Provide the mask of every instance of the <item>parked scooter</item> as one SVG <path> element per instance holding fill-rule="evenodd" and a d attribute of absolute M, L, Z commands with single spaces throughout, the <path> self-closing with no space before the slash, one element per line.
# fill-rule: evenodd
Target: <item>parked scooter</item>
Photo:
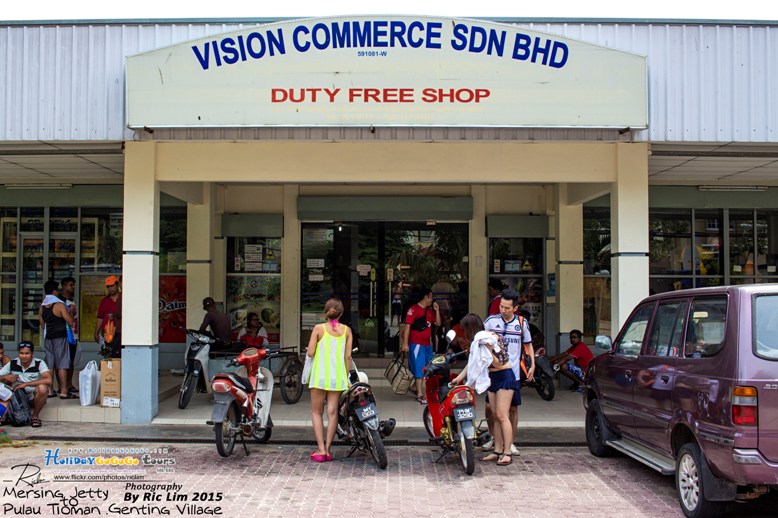
<path fill-rule="evenodd" d="M 534 361 L 536 366 L 533 379 L 530 381 L 526 380 L 522 381 L 522 387 L 528 387 L 535 388 L 540 397 L 546 401 L 551 401 L 555 396 L 554 371 L 550 363 L 546 357 L 545 347 L 535 347 Z"/>
<path fill-rule="evenodd" d="M 452 364 L 466 356 L 466 351 L 435 356 L 424 369 L 424 375 L 426 382 L 426 397 L 428 404 L 423 411 L 423 420 L 428 434 L 443 450 L 436 462 L 440 461 L 448 452 L 459 452 L 460 462 L 466 474 L 471 475 L 474 471 L 475 465 L 474 442 L 478 434 L 476 427 L 475 390 L 464 385 L 450 387 L 449 383 L 454 377 L 450 370 Z"/>
<path fill-rule="evenodd" d="M 184 409 L 188 406 L 194 391 L 210 393 L 211 391 L 208 363 L 209 358 L 215 357 L 212 351 L 218 339 L 207 333 L 192 329 L 187 329 L 187 334 L 192 337 L 192 341 L 185 352 L 185 361 L 184 378 L 181 386 L 178 405 L 180 409 Z M 222 355 L 229 354 L 238 354 L 246 345 L 242 343 L 231 344 L 226 348 L 220 348 L 218 353 Z"/>
<path fill-rule="evenodd" d="M 232 454 L 237 437 L 241 438 L 245 454 L 250 455 L 244 438 L 252 437 L 259 443 L 266 443 L 271 436 L 273 424 L 270 415 L 270 410 L 274 381 L 272 373 L 268 369 L 259 366 L 261 361 L 276 354 L 268 354 L 266 349 L 250 347 L 241 352 L 238 357 L 228 362 L 228 367 L 241 366 L 246 368 L 247 378 L 235 373 L 217 373 L 210 384 L 214 395 L 214 403 L 211 420 L 206 423 L 214 426 L 216 447 L 219 454 L 225 458 Z"/>
<path fill-rule="evenodd" d="M 385 469 L 388 463 L 383 439 L 391 434 L 396 424 L 395 419 L 379 420 L 378 411 L 375 398 L 365 373 L 359 371 L 353 362 L 353 369 L 349 373 L 350 387 L 340 395 L 338 406 L 338 417 L 337 434 L 339 438 L 352 447 L 347 457 L 351 456 L 355 451 L 369 451 L 371 455 L 380 469 Z M 357 350 L 353 348 L 352 353 Z"/>

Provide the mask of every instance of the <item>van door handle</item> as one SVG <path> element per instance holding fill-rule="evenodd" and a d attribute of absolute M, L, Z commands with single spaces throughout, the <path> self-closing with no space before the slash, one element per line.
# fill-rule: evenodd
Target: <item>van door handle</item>
<path fill-rule="evenodd" d="M 632 377 L 632 371 L 630 370 L 625 370 L 625 376 L 629 381 Z"/>
<path fill-rule="evenodd" d="M 668 383 L 670 378 L 668 375 L 662 375 L 661 378 L 663 382 Z"/>

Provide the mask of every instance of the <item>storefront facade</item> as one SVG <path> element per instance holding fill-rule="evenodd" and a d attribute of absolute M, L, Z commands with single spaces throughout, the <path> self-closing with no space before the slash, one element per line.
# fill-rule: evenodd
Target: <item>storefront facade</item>
<path fill-rule="evenodd" d="M 274 342 L 304 346 L 325 297 L 335 293 L 346 301 L 348 317 L 368 355 L 391 355 L 395 299 L 403 300 L 414 286 L 431 286 L 453 319 L 467 311 L 484 314 L 490 277 L 520 289 L 523 304 L 555 348 L 572 328 L 613 335 L 636 302 L 650 292 L 704 284 L 771 281 L 777 263 L 772 191 L 778 171 L 777 113 L 759 76 L 774 75 L 766 54 L 776 37 L 769 27 L 703 23 L 682 24 L 486 22 L 417 17 L 345 17 L 276 23 L 45 25 L 0 27 L 8 66 L 25 72 L 3 79 L 8 98 L 21 100 L 0 125 L 3 231 L 17 248 L 3 251 L 3 338 L 21 339 L 38 280 L 78 269 L 82 286 L 94 275 L 121 270 L 124 276 L 124 369 L 138 381 L 122 403 L 122 422 L 149 422 L 156 413 L 156 370 L 174 365 L 182 346 L 162 339 L 163 310 L 182 306 L 160 302 L 166 275 L 185 276 L 186 328 L 200 325 L 202 297 L 213 296 L 239 327 L 249 311 L 258 313 Z M 106 240 L 121 225 L 121 261 L 105 262 L 93 252 L 87 236 L 107 204 Z M 57 186 L 72 193 L 92 189 L 121 194 L 120 200 L 96 203 L 94 194 L 64 204 Z M 35 277 L 27 275 L 27 248 L 39 245 L 43 255 Z M 41 229 L 29 234 L 31 203 L 43 206 Z M 72 242 L 72 265 L 56 255 Z M 17 293 L 33 297 L 25 309 L 15 302 Z M 32 56 L 49 56 L 30 73 Z M 56 168 L 77 159 L 92 165 Z M 751 52 L 730 54 L 746 44 Z M 59 112 L 46 107 L 62 101 Z"/>

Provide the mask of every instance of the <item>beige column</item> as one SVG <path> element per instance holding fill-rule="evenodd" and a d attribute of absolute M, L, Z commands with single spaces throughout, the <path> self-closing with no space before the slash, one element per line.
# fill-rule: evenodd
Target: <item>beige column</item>
<path fill-rule="evenodd" d="M 158 411 L 158 369 L 159 231 L 160 189 L 155 177 L 156 147 L 155 142 L 127 142 L 125 151 L 124 196 L 123 267 L 122 318 L 122 342 L 125 347 L 122 353 L 122 377 L 121 418 L 123 424 L 148 424 Z"/>
<path fill-rule="evenodd" d="M 568 200 L 568 184 L 557 184 L 556 189 L 555 210 L 556 214 L 555 219 L 556 240 L 555 245 L 557 257 L 555 269 L 556 277 L 556 300 L 557 320 L 560 334 L 559 345 L 563 349 L 569 345 L 567 337 L 572 328 L 582 330 L 583 324 L 583 205 L 579 203 L 570 204 Z"/>
<path fill-rule="evenodd" d="M 488 274 L 488 239 L 486 235 L 486 189 L 484 185 L 472 185 L 471 190 L 473 209 L 473 214 L 469 224 L 469 283 L 469 311 L 481 315 L 486 318 Z"/>
<path fill-rule="evenodd" d="M 281 263 L 281 347 L 300 346 L 300 313 L 301 307 L 300 296 L 301 256 L 300 246 L 301 242 L 301 225 L 297 215 L 297 201 L 299 194 L 299 185 L 284 185 L 282 256 Z"/>
<path fill-rule="evenodd" d="M 155 143 L 128 142 L 125 151 L 123 257 L 123 323 L 122 336 L 126 345 L 153 345 L 158 343 L 158 305 L 159 291 L 158 287 L 159 251 L 159 205 L 160 197 L 159 186 L 155 179 Z"/>
<path fill-rule="evenodd" d="M 216 236 L 221 236 L 221 231 L 215 227 L 214 207 L 215 197 L 215 189 L 213 183 L 203 183 L 202 204 L 187 203 L 187 328 L 199 328 L 203 318 L 202 299 L 211 295 L 215 300 L 219 300 L 213 290 L 214 278 L 213 244 Z"/>
<path fill-rule="evenodd" d="M 616 182 L 611 184 L 611 241 L 612 295 L 611 308 L 612 312 L 611 335 L 615 336 L 637 303 L 649 293 L 648 221 L 649 204 L 648 195 L 648 145 L 644 143 L 617 143 L 616 148 Z"/>

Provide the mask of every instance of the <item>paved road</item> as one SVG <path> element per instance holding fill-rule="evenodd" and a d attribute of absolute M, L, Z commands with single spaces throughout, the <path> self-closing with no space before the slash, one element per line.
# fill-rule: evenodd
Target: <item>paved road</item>
<path fill-rule="evenodd" d="M 198 516 L 197 511 L 219 509 L 224 515 L 281 517 L 342 516 L 349 513 L 365 516 L 437 516 L 466 517 L 509 516 L 568 517 L 572 516 L 645 517 L 681 517 L 671 480 L 627 458 L 596 459 L 583 447 L 550 447 L 524 448 L 511 467 L 501 467 L 488 463 L 479 463 L 474 476 L 465 476 L 454 457 L 433 464 L 436 454 L 432 446 L 400 446 L 388 448 L 389 466 L 384 472 L 377 469 L 371 460 L 359 454 L 345 460 L 345 447 L 335 448 L 335 461 L 318 465 L 308 459 L 311 446 L 275 445 L 250 445 L 251 456 L 245 457 L 238 445 L 232 458 L 220 458 L 211 444 L 100 443 L 96 442 L 39 442 L 29 448 L 0 448 L 0 472 L 4 495 L 0 504 L 0 516 L 29 516 L 36 507 L 42 516 L 66 516 L 65 512 L 50 504 L 60 501 L 51 491 L 59 490 L 66 499 L 80 489 L 77 508 L 92 510 L 91 516 L 132 516 L 165 515 L 164 508 L 173 516 Z M 151 459 L 175 459 L 172 473 L 157 473 L 154 467 L 44 466 L 46 451 L 60 449 L 58 460 L 67 456 L 90 457 L 89 453 L 68 452 L 74 448 L 123 448 L 149 448 Z M 145 476 L 138 484 L 180 484 L 182 488 L 170 490 L 127 487 L 126 482 L 55 482 L 54 476 L 78 471 L 95 476 L 100 470 L 111 474 Z M 778 497 L 756 503 L 731 505 L 730 516 L 773 516 Z M 28 463 L 40 466 L 44 481 L 32 487 L 17 481 L 21 468 L 10 467 Z M 43 491 L 38 499 L 34 493 L 20 497 L 20 489 Z M 203 495 L 220 501 L 193 501 Z M 145 495 L 162 501 L 142 502 Z M 177 497 L 187 498 L 187 502 L 164 500 Z M 153 453 L 156 448 L 167 448 L 167 453 Z M 141 452 L 129 456 L 142 460 Z M 124 500 L 139 497 L 135 504 Z M 186 504 L 197 507 L 175 508 Z"/>

